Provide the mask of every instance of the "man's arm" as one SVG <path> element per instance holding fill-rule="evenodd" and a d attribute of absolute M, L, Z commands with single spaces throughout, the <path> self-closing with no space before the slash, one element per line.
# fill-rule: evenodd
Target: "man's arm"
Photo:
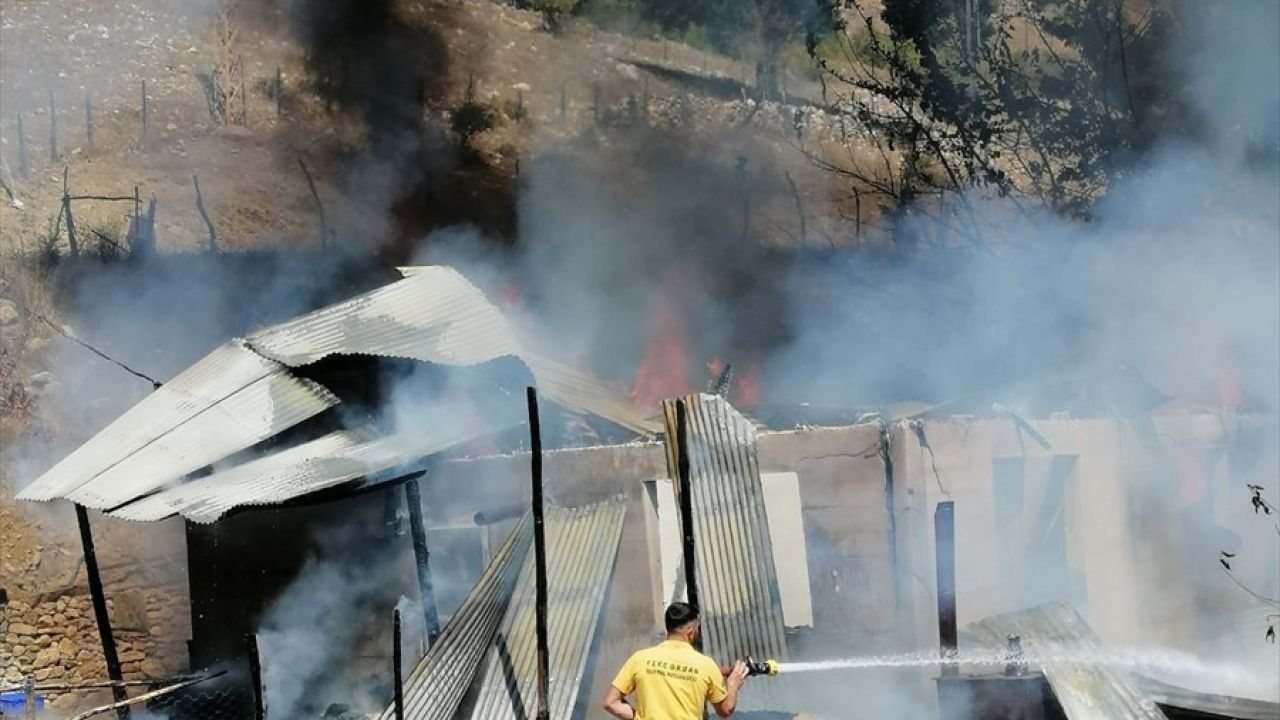
<path fill-rule="evenodd" d="M 625 697 L 622 692 L 615 687 L 610 686 L 606 694 L 603 704 L 603 709 L 612 716 L 621 720 L 634 720 L 634 709 L 626 702 Z"/>
<path fill-rule="evenodd" d="M 739 661 L 734 664 L 733 669 L 725 681 L 726 696 L 720 701 L 712 704 L 720 718 L 729 718 L 735 710 L 738 693 L 747 677 L 748 669 L 744 662 Z"/>

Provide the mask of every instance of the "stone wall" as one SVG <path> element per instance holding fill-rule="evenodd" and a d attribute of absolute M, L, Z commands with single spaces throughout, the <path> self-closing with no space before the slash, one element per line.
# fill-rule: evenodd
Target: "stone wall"
<path fill-rule="evenodd" d="M 107 675 L 73 514 L 67 509 L 21 503 L 0 495 L 0 585 L 8 599 L 0 607 L 0 686 L 16 685 L 29 675 L 39 686 L 72 685 L 104 681 Z M 189 672 L 186 643 L 190 635 L 190 612 L 181 524 L 130 524 L 91 515 L 108 609 L 125 680 L 137 682 Z M 40 692 L 59 714 L 111 701 L 109 691 L 83 691 L 79 692 Z"/>

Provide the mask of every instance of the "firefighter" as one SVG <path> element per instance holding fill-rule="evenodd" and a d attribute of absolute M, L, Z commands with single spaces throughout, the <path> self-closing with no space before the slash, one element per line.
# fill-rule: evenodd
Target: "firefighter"
<path fill-rule="evenodd" d="M 628 659 L 613 681 L 604 699 L 603 708 L 611 715 L 621 720 L 701 720 L 704 703 L 710 702 L 719 717 L 729 717 L 734 712 L 739 691 L 748 676 L 748 666 L 742 661 L 736 662 L 726 677 L 716 662 L 693 647 L 699 633 L 698 610 L 687 603 L 675 602 L 668 607 L 664 616 L 667 639 L 656 646 L 638 651 Z M 625 700 L 632 693 L 635 697 L 634 707 Z"/>

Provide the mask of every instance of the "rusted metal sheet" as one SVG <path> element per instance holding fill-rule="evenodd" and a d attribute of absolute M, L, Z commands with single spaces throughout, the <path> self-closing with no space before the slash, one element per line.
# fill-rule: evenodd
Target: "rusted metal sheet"
<path fill-rule="evenodd" d="M 490 647 L 511 599 L 518 572 L 523 565 L 532 536 L 532 525 L 527 514 L 516 527 L 489 564 L 479 580 L 445 626 L 440 636 L 415 667 L 404 684 L 405 720 L 449 720 L 454 717 L 486 653 Z M 390 707 L 381 714 L 381 720 L 394 720 L 394 709 Z"/>
<path fill-rule="evenodd" d="M 611 576 L 625 518 L 625 500 L 620 497 L 581 508 L 547 508 L 547 551 L 549 683 L 548 707 L 552 718 L 575 718 L 583 676 Z M 536 694 L 535 581 L 531 557 L 526 562 L 511 603 L 486 658 L 482 684 L 470 716 L 476 720 L 522 719 L 535 717 Z"/>
<path fill-rule="evenodd" d="M 251 446 L 338 403 L 337 397 L 317 383 L 290 376 L 283 365 L 259 356 L 238 340 L 226 343 L 151 394 L 23 490 L 17 497 L 28 500 L 50 500 L 63 496 L 90 507 L 110 508 L 155 490 L 181 476 Z"/>
<path fill-rule="evenodd" d="M 1038 666 L 1045 676 L 1068 720 L 1166 720 L 1166 716 L 1151 696 L 1142 690 L 1132 674 L 1119 666 L 1097 663 L 1082 663 L 1077 660 L 1098 655 L 1102 652 L 1101 643 L 1078 613 L 1066 604 L 1053 603 L 991 617 L 970 625 L 969 633 L 981 644 L 993 647 L 1005 647 L 1008 635 L 1020 635 L 1028 659 L 1039 657 Z"/>

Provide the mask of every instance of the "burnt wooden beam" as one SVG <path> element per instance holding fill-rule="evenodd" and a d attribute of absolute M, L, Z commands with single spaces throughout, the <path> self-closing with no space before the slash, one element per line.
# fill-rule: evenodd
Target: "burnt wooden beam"
<path fill-rule="evenodd" d="M 440 623 L 434 593 L 432 576 L 429 561 L 429 550 L 425 533 L 425 524 L 423 519 L 420 489 L 417 478 L 404 483 L 406 504 L 408 508 L 414 555 L 428 644 L 433 646 L 440 633 Z"/>
<path fill-rule="evenodd" d="M 695 570 L 695 542 L 690 481 L 691 477 L 687 443 L 687 408 L 684 400 L 680 399 L 676 401 L 676 427 L 675 438 L 677 465 L 677 496 L 679 504 L 682 536 L 682 546 L 687 602 L 700 612 L 699 596 Z M 695 641 L 695 647 L 701 650 L 701 635 Z"/>
<path fill-rule="evenodd" d="M 940 654 L 943 661 L 941 671 L 945 676 L 958 674 L 958 665 L 955 660 L 958 649 L 956 602 L 954 530 L 954 501 L 944 501 L 937 504 L 934 518 L 936 575 Z"/>
<path fill-rule="evenodd" d="M 527 399 L 531 446 L 532 512 L 534 523 L 535 576 L 535 622 L 537 665 L 537 679 L 536 720 L 548 720 L 549 668 L 547 626 L 547 613 L 548 609 L 542 463 L 542 443 L 536 390 L 532 387 L 527 387 Z"/>
<path fill-rule="evenodd" d="M 123 681 L 122 671 L 112 631 L 87 510 L 82 505 L 76 504 L 75 509 L 84 558 L 89 589 L 108 676 L 113 683 L 112 688 L 113 698 L 117 704 L 128 700 Z M 118 717 L 123 720 L 129 717 L 130 713 L 128 706 L 115 707 Z"/>
<path fill-rule="evenodd" d="M 262 678 L 260 653 L 257 635 L 249 632 L 246 636 L 246 640 L 253 707 L 253 720 L 265 720 L 265 702 Z"/>
<path fill-rule="evenodd" d="M 394 713 L 396 720 L 404 720 L 405 716 L 402 671 L 402 621 L 400 609 L 396 608 L 393 612 L 393 697 Z"/>

